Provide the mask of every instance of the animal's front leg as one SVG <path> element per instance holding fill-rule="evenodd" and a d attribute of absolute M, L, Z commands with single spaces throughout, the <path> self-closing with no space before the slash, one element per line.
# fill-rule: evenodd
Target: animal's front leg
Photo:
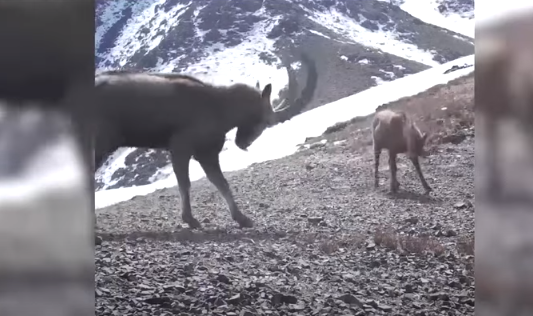
<path fill-rule="evenodd" d="M 192 155 L 186 154 L 187 150 L 183 145 L 176 141 L 174 141 L 170 150 L 173 169 L 177 178 L 179 188 L 182 212 L 182 220 L 189 225 L 190 228 L 201 228 L 201 223 L 193 217 L 190 202 L 190 189 L 191 185 L 189 175 L 189 163 Z"/>
<path fill-rule="evenodd" d="M 425 189 L 425 193 L 427 194 L 432 191 L 432 189 L 427 183 L 421 170 L 418 157 L 412 157 L 414 158 L 410 158 L 410 159 L 415 167 L 416 171 L 424 189 Z"/>
<path fill-rule="evenodd" d="M 196 159 L 200 164 L 209 180 L 217 189 L 225 200 L 230 210 L 233 221 L 234 220 L 242 227 L 253 227 L 253 221 L 241 212 L 238 207 L 233 196 L 231 189 L 221 170 L 218 153 L 214 151 L 210 153 L 203 153 L 195 156 Z"/>
<path fill-rule="evenodd" d="M 379 184 L 379 168 L 381 149 L 379 149 L 374 146 L 374 187 L 377 188 L 378 188 Z"/>
<path fill-rule="evenodd" d="M 390 185 L 390 189 L 392 193 L 396 193 L 398 190 L 400 186 L 400 184 L 397 179 L 397 168 L 396 159 L 397 155 L 396 154 L 389 151 L 389 167 L 391 175 Z"/>

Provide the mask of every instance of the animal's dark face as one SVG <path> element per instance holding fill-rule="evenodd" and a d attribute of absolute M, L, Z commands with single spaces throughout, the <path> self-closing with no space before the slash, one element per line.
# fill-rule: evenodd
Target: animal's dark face
<path fill-rule="evenodd" d="M 267 122 L 260 121 L 256 122 L 250 122 L 250 124 L 243 125 L 238 127 L 235 140 L 236 145 L 242 150 L 246 150 L 263 132 L 267 127 Z"/>
<path fill-rule="evenodd" d="M 255 117 L 249 117 L 247 121 L 239 125 L 237 130 L 235 142 L 240 149 L 245 150 L 257 139 L 270 124 L 272 119 L 272 113 L 270 99 L 272 88 L 271 84 L 267 84 L 261 93 L 260 101 L 261 105 L 258 107 L 259 111 L 257 112 Z"/>

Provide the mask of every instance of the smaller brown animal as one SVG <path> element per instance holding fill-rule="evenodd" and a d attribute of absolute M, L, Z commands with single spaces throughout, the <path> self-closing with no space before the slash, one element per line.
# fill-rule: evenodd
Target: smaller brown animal
<path fill-rule="evenodd" d="M 380 111 L 375 114 L 372 124 L 372 136 L 373 140 L 375 168 L 374 172 L 375 182 L 375 188 L 379 186 L 378 172 L 380 155 L 383 149 L 389 150 L 389 164 L 391 175 L 390 189 L 392 193 L 396 193 L 400 185 L 396 176 L 397 171 L 396 158 L 399 153 L 406 153 L 413 164 L 427 195 L 432 189 L 427 183 L 422 173 L 419 162 L 418 157 L 427 157 L 428 153 L 424 148 L 428 134 L 421 132 L 414 122 L 410 120 L 404 112 L 396 112 L 386 109 Z"/>

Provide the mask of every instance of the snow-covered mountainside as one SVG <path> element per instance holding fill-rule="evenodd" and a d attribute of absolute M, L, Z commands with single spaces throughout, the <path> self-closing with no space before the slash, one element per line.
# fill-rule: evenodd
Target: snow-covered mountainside
<path fill-rule="evenodd" d="M 96 16 L 96 65 L 98 69 L 131 69 L 147 71 L 178 72 L 191 74 L 207 82 L 218 84 L 241 82 L 253 85 L 258 79 L 262 85 L 272 82 L 275 99 L 287 83 L 287 74 L 281 65 L 287 63 L 295 66 L 300 52 L 307 51 L 317 62 L 319 80 L 315 98 L 306 110 L 340 99 L 386 81 L 390 81 L 474 53 L 474 4 L 473 0 L 434 0 L 430 1 L 400 0 L 381 1 L 375 0 L 316 0 L 312 1 L 294 0 L 214 0 L 105 1 L 97 1 Z M 97 190 L 148 184 L 168 176 L 170 172 L 168 153 L 156 150 L 125 148 L 117 151 L 96 174 Z"/>

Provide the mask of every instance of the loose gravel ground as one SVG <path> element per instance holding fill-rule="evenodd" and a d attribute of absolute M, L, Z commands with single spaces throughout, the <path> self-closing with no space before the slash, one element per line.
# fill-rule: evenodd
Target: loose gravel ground
<path fill-rule="evenodd" d="M 429 197 L 422 195 L 423 189 L 412 167 L 404 156 L 399 157 L 398 178 L 402 186 L 398 195 L 389 194 L 387 154 L 382 155 L 380 189 L 373 188 L 373 155 L 371 150 L 367 119 L 339 126 L 318 139 L 310 139 L 307 148 L 289 157 L 254 165 L 244 170 L 226 173 L 242 211 L 255 221 L 255 228 L 241 229 L 232 221 L 227 207 L 213 186 L 205 179 L 193 183 L 191 192 L 193 215 L 205 225 L 203 231 L 188 229 L 181 220 L 177 187 L 165 189 L 102 209 L 97 211 L 97 230 L 104 240 L 96 249 L 96 315 L 430 315 L 473 315 L 475 302 L 473 242 L 474 228 L 474 157 L 473 118 L 468 107 L 473 101 L 473 78 L 469 77 L 421 95 L 396 102 L 392 107 L 402 107 L 423 120 L 432 132 L 432 155 L 422 162 L 422 169 L 434 191 Z M 452 102 L 457 106 L 446 110 L 441 108 Z M 415 104 L 431 104 L 422 110 Z M 430 103 L 436 97 L 440 103 Z"/>

